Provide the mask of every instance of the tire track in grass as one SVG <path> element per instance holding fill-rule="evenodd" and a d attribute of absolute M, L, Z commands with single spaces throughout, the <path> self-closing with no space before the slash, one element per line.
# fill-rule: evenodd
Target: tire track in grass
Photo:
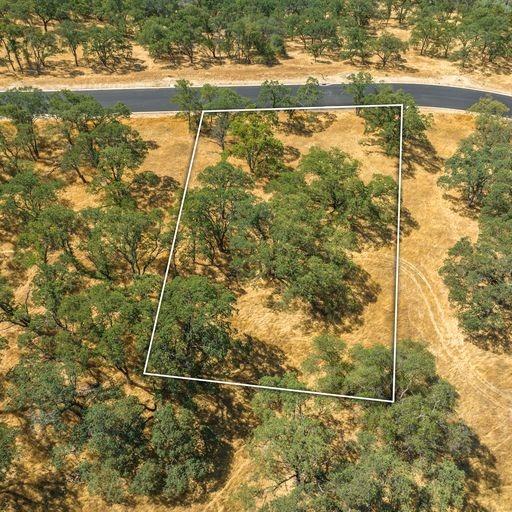
<path fill-rule="evenodd" d="M 489 399 L 494 405 L 507 409 L 511 409 L 512 405 L 512 393 L 504 391 L 493 384 L 487 379 L 480 372 L 461 350 L 464 345 L 461 339 L 456 341 L 446 328 L 448 322 L 443 308 L 428 279 L 416 266 L 407 260 L 401 259 L 400 264 L 408 276 L 415 284 L 428 310 L 430 319 L 442 347 L 455 370 L 464 376 L 466 382 L 470 383 L 480 394 L 484 394 L 485 398 Z M 469 374 L 483 386 L 486 391 L 483 391 L 480 386 L 476 386 L 467 379 Z M 423 289 L 416 277 L 420 279 L 427 289 L 427 294 Z M 435 307 L 440 323 L 436 318 L 436 313 L 432 310 L 432 305 Z M 430 301 L 426 294 L 430 295 Z M 455 351 L 457 357 L 453 356 Z"/>

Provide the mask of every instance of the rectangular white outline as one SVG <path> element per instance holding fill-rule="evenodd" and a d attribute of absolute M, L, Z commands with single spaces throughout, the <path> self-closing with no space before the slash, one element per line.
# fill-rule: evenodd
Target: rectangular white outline
<path fill-rule="evenodd" d="M 143 372 L 143 376 L 149 376 L 182 380 L 230 385 L 243 387 L 300 393 L 314 395 L 384 403 L 394 403 L 396 399 L 397 332 L 398 316 L 399 264 L 400 252 L 400 240 L 402 175 L 404 104 L 376 104 L 372 105 L 354 105 L 310 107 L 270 107 L 266 108 L 202 110 L 200 116 L 184 187 L 171 246 L 155 316 Z M 314 110 L 318 111 L 329 110 L 368 108 L 379 108 L 381 107 L 400 107 L 400 122 L 398 175 L 396 241 L 394 297 L 394 314 L 392 360 L 392 395 L 391 399 L 374 398 L 297 389 L 277 387 L 212 379 L 179 376 L 177 375 L 161 374 L 147 371 L 162 302 L 177 238 L 182 214 L 189 184 L 202 126 L 204 114 L 231 112 L 287 111 L 292 110 Z"/>

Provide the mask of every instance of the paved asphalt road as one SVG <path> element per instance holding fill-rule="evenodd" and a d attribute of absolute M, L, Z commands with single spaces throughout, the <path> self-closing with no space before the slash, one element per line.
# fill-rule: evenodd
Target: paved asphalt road
<path fill-rule="evenodd" d="M 175 110 L 179 110 L 178 106 L 171 101 L 175 92 L 174 88 L 134 88 L 132 89 L 114 89 L 92 90 L 85 91 L 106 106 L 118 102 L 123 102 L 134 112 L 153 112 Z M 401 88 L 406 92 L 412 94 L 420 106 L 460 109 L 466 109 L 480 98 L 488 93 L 471 89 L 423 84 L 388 84 L 396 89 Z M 352 105 L 353 101 L 350 95 L 344 93 L 340 85 L 322 85 L 323 96 L 318 106 L 343 105 Z M 259 86 L 234 86 L 230 87 L 241 95 L 253 100 L 258 97 Z M 501 94 L 491 94 L 494 98 L 506 104 L 512 112 L 512 96 Z M 299 86 L 291 86 L 293 90 Z"/>

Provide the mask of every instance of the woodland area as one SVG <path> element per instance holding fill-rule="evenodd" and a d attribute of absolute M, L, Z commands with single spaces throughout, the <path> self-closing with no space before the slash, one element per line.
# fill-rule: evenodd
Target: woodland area
<path fill-rule="evenodd" d="M 290 511 L 478 511 L 478 483 L 492 476 L 492 462 L 473 430 L 457 416 L 458 392 L 437 374 L 434 358 L 420 341 L 403 340 L 399 343 L 397 402 L 389 406 L 323 399 L 294 394 L 248 391 L 141 376 L 165 259 L 182 190 L 179 181 L 139 169 L 152 146 L 127 122 L 131 113 L 123 105 L 103 107 L 92 98 L 65 90 L 50 96 L 29 88 L 0 94 L 0 207 L 6 251 L 2 255 L 0 318 L 6 328 L 1 348 L 19 355 L 3 380 L 0 431 L 0 501 L 4 510 L 77 510 L 71 499 L 81 488 L 105 501 L 105 509 L 117 503 L 132 507 L 145 498 L 152 506 L 203 503 L 223 478 L 233 454 L 232 439 L 243 436 L 262 477 L 233 496 L 233 510 Z M 389 204 L 397 189 L 393 180 L 377 177 L 365 184 L 358 177 L 358 163 L 337 149 L 314 149 L 302 155 L 297 170 L 288 169 L 283 147 L 272 133 L 279 122 L 303 131 L 314 120 L 300 114 L 281 121 L 274 116 L 246 114 L 236 117 L 217 115 L 207 119 L 206 134 L 227 156 L 199 173 L 199 186 L 190 191 L 183 220 L 185 229 L 166 293 L 155 354 L 159 369 L 185 368 L 195 375 L 244 361 L 246 372 L 264 384 L 300 388 L 313 381 L 319 389 L 389 397 L 391 351 L 384 346 L 347 346 L 342 337 L 326 332 L 315 339 L 314 349 L 302 368 L 276 368 L 274 377 L 263 377 L 261 362 L 272 349 L 262 354 L 229 324 L 235 298 L 246 279 L 263 279 L 275 287 L 277 308 L 302 303 L 311 316 L 340 322 L 340 310 L 356 314 L 365 307 L 356 291 L 361 282 L 360 269 L 349 256 L 367 243 L 390 243 L 392 226 Z M 510 192 L 511 130 L 502 105 L 485 98 L 474 107 L 477 128 L 450 159 L 438 184 L 454 195 L 454 205 L 480 218 L 481 234 L 476 244 L 464 239 L 452 249 L 442 270 L 469 338 L 495 349 L 506 347 L 510 336 Z M 359 103 L 406 103 L 404 158 L 407 172 L 413 173 L 418 155 L 424 154 L 430 117 L 420 112 L 409 95 L 384 88 L 368 90 L 372 78 L 364 73 L 353 76 L 348 89 Z M 181 82 L 180 95 L 192 133 L 199 109 L 249 105 L 245 99 L 210 85 L 198 91 Z M 360 110 L 368 136 L 376 139 L 383 154 L 397 155 L 398 116 L 390 109 Z M 51 480 L 20 487 L 26 471 L 23 458 L 27 446 L 41 454 Z M 286 106 L 293 99 L 283 84 L 267 82 L 258 103 Z M 73 208 L 61 193 L 70 183 L 91 199 L 85 207 Z M 318 98 L 318 84 L 311 80 L 299 92 L 302 105 Z"/>
<path fill-rule="evenodd" d="M 47 73 L 55 64 L 52 58 L 62 53 L 71 54 L 73 65 L 123 72 L 140 70 L 141 63 L 133 57 L 134 44 L 142 46 L 154 60 L 164 62 L 174 67 L 185 63 L 208 66 L 225 61 L 272 66 L 286 61 L 291 43 L 298 43 L 315 61 L 327 58 L 366 65 L 370 59 L 377 59 L 381 68 L 399 67 L 408 48 L 413 48 L 417 55 L 457 62 L 461 68 L 487 68 L 495 72 L 509 71 L 512 54 L 512 10 L 505 0 L 470 0 L 457 2 L 452 0 L 325 0 L 306 1 L 286 0 L 198 0 L 190 2 L 139 0 L 3 0 L 0 4 L 0 42 L 4 67 L 16 75 L 37 75 Z M 405 41 L 387 28 L 392 17 L 403 28 L 408 28 L 409 38 Z"/>

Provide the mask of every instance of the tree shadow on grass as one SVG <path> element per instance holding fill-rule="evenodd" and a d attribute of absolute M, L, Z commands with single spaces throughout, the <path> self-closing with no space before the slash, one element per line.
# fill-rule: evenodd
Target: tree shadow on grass
<path fill-rule="evenodd" d="M 180 505 L 187 503 L 206 503 L 211 497 L 210 493 L 222 488 L 228 478 L 234 461 L 236 441 L 247 438 L 256 424 L 250 406 L 250 401 L 254 395 L 254 389 L 238 386 L 234 386 L 205 382 L 175 381 L 175 391 L 171 398 L 186 401 L 193 397 L 194 409 L 197 418 L 210 434 L 207 457 L 212 463 L 212 471 L 204 482 L 202 493 L 191 496 L 184 501 L 180 499 Z M 233 340 L 230 350 L 226 357 L 217 363 L 217 368 L 210 369 L 205 378 L 240 383 L 257 384 L 262 377 L 270 375 L 282 375 L 291 368 L 285 363 L 285 354 L 281 349 L 263 342 L 255 337 L 245 335 Z M 174 502 L 157 497 L 156 502 L 170 505 Z"/>
<path fill-rule="evenodd" d="M 353 308 L 347 310 L 345 315 L 341 319 L 342 321 L 340 326 L 343 332 L 351 332 L 353 328 L 362 324 L 363 319 L 362 317 L 366 306 L 377 301 L 378 296 L 381 291 L 381 286 L 373 280 L 371 276 L 366 270 L 359 268 L 354 274 L 351 280 L 352 289 L 351 290 L 353 299 L 355 303 Z M 337 320 L 335 318 L 327 320 Z"/>
<path fill-rule="evenodd" d="M 4 245 L 9 244 L 15 246 L 18 239 L 18 229 L 13 228 L 13 226 L 6 223 L 1 223 L 4 224 L 0 228 L 0 237 Z M 7 255 L 10 261 L 10 256 L 14 253 L 14 249 L 8 248 L 3 248 L 0 252 L 0 258 L 2 258 L 2 255 Z M 13 250 L 13 253 L 9 252 Z"/>
<path fill-rule="evenodd" d="M 77 495 L 72 486 L 68 485 L 69 481 L 65 474 L 53 471 L 35 475 L 33 471 L 29 471 L 23 465 L 15 464 L 12 481 L 7 480 L 3 485 L 0 500 L 0 508 L 14 512 L 45 512 L 49 511 L 56 512 L 69 512 L 71 503 L 77 501 Z"/>
<path fill-rule="evenodd" d="M 479 502 L 479 498 L 482 494 L 482 486 L 488 491 L 491 491 L 498 496 L 501 492 L 502 483 L 501 478 L 496 468 L 496 459 L 487 446 L 482 443 L 476 434 L 472 431 L 471 463 L 464 466 L 464 470 L 467 476 L 468 490 L 468 499 L 465 510 L 468 512 L 491 512 L 491 509 L 484 506 Z"/>
<path fill-rule="evenodd" d="M 414 218 L 409 210 L 402 205 L 400 209 L 400 213 L 401 217 L 400 222 L 400 236 L 407 236 L 414 230 L 419 229 L 419 223 Z"/>
<path fill-rule="evenodd" d="M 36 77 L 40 78 L 47 77 L 74 78 L 85 75 L 86 73 L 83 69 L 85 67 L 85 60 L 79 61 L 80 66 L 76 67 L 71 61 L 63 59 L 54 60 L 44 67 L 42 67 L 39 71 L 32 69 L 26 69 L 22 72 L 17 71 L 15 74 L 11 70 L 5 75 L 22 79 L 26 77 Z"/>
<path fill-rule="evenodd" d="M 147 69 L 146 63 L 142 60 L 137 58 L 131 57 L 124 57 L 121 61 L 111 66 L 105 66 L 100 63 L 90 63 L 89 66 L 95 73 L 102 74 L 106 74 L 111 75 L 113 72 L 117 75 L 125 75 L 134 72 L 141 72 Z"/>
<path fill-rule="evenodd" d="M 159 377 L 154 377 L 157 390 L 155 394 L 164 400 L 177 400 L 183 405 L 189 406 L 200 397 L 207 397 L 209 406 L 197 411 L 201 418 L 209 425 L 212 420 L 215 425 L 222 424 L 222 437 L 229 439 L 238 438 L 249 433 L 253 422 L 248 415 L 248 400 L 251 395 L 251 389 L 225 384 L 226 382 L 257 385 L 263 376 L 281 375 L 292 369 L 286 362 L 285 354 L 280 348 L 262 341 L 252 336 L 241 334 L 233 337 L 227 353 L 223 358 L 210 365 L 204 372 L 191 374 L 177 370 L 176 368 L 155 367 L 153 357 L 150 358 L 149 372 L 167 375 L 176 375 L 184 379 L 178 379 Z M 158 358 L 160 348 L 157 339 L 152 346 L 152 354 Z M 207 382 L 188 380 L 187 377 L 212 380 L 221 382 Z"/>
<path fill-rule="evenodd" d="M 326 130 L 334 121 L 336 117 L 333 113 L 329 112 L 299 111 L 301 110 L 290 110 L 285 120 L 281 124 L 282 130 L 287 134 L 292 134 L 307 137 L 311 137 L 314 133 L 318 133 Z"/>
<path fill-rule="evenodd" d="M 174 204 L 178 195 L 180 188 L 178 181 L 169 176 L 160 177 L 153 173 L 145 172 L 136 174 L 130 185 L 130 191 L 132 196 L 136 201 L 138 206 L 148 210 L 154 208 L 168 208 Z"/>
<path fill-rule="evenodd" d="M 408 142 L 404 140 L 403 144 L 402 161 L 402 176 L 405 178 L 414 178 L 418 169 L 422 169 L 430 173 L 435 174 L 442 170 L 443 160 L 437 153 L 435 149 L 428 139 L 426 139 L 420 141 Z M 377 146 L 381 148 L 375 151 L 367 150 L 370 152 L 386 154 L 384 149 L 385 141 L 378 136 L 367 136 L 366 140 L 360 143 L 365 146 Z"/>
<path fill-rule="evenodd" d="M 379 70 L 388 69 L 392 69 L 398 71 L 410 73 L 415 73 L 419 72 L 419 70 L 407 64 L 407 59 L 403 57 L 398 60 L 388 63 L 388 66 L 374 65 L 375 69 L 381 69 Z"/>
<path fill-rule="evenodd" d="M 215 461 L 215 470 L 212 476 L 214 483 L 210 492 L 222 487 L 225 483 L 234 459 L 235 452 L 233 446 L 233 441 L 249 436 L 256 424 L 250 406 L 250 401 L 256 391 L 251 388 L 232 386 L 217 386 L 211 389 L 213 396 L 214 409 L 203 411 L 205 421 L 212 426 L 218 437 L 222 437 L 223 441 L 217 444 L 215 451 L 211 455 Z M 267 376 L 281 376 L 293 368 L 286 363 L 285 353 L 279 348 L 264 342 L 252 336 L 243 335 L 234 342 L 228 355 L 219 368 L 219 372 L 224 371 L 217 378 L 233 382 L 249 384 L 258 384 L 261 378 Z"/>
<path fill-rule="evenodd" d="M 471 207 L 467 205 L 466 201 L 459 196 L 448 192 L 444 192 L 442 197 L 451 203 L 452 210 L 456 213 L 462 216 L 475 220 L 479 219 L 480 213 L 480 207 L 476 206 Z"/>
<path fill-rule="evenodd" d="M 243 60 L 231 59 L 225 56 L 218 56 L 214 57 L 209 54 L 199 54 L 194 56 L 194 61 L 191 63 L 189 58 L 182 55 L 174 55 L 173 60 L 171 61 L 157 58 L 153 60 L 161 65 L 161 69 L 174 70 L 207 70 L 212 68 L 221 66 L 227 63 L 242 63 L 248 66 L 253 63 L 244 62 Z"/>
<path fill-rule="evenodd" d="M 363 314 L 367 305 L 376 301 L 381 290 L 380 286 L 377 282 L 373 281 L 370 274 L 357 264 L 348 280 L 349 284 L 349 288 L 348 295 L 345 299 L 344 304 L 340 304 L 335 308 L 330 307 L 326 308 L 321 304 L 307 303 L 301 300 L 295 299 L 289 302 L 276 302 L 278 308 L 286 307 L 305 308 L 308 312 L 303 322 L 303 327 L 306 331 L 315 332 L 321 325 L 321 330 L 326 330 L 333 331 L 339 334 L 352 332 L 355 328 L 362 325 L 363 321 Z"/>
<path fill-rule="evenodd" d="M 512 323 L 509 323 L 507 329 L 502 331 L 497 329 L 495 330 L 488 329 L 484 332 L 480 333 L 469 333 L 466 331 L 467 340 L 478 347 L 484 350 L 497 354 L 512 354 L 512 333 Z"/>
<path fill-rule="evenodd" d="M 396 244 L 397 213 L 392 222 L 379 225 L 362 221 L 353 223 L 352 230 L 356 235 L 361 244 L 361 250 L 363 251 L 367 248 L 372 249 L 376 249 L 387 246 L 392 244 Z M 401 205 L 400 210 L 400 236 L 403 237 L 408 235 L 414 230 L 419 228 L 419 224 L 414 218 L 408 209 Z M 396 212 L 397 208 L 394 204 L 394 211 Z"/>
<path fill-rule="evenodd" d="M 239 382 L 257 384 L 262 377 L 269 376 L 281 376 L 292 369 L 286 362 L 286 356 L 283 350 L 273 345 L 269 344 L 249 335 L 244 335 L 234 344 L 226 362 L 228 367 L 233 369 L 230 373 L 230 379 Z"/>
<path fill-rule="evenodd" d="M 429 140 L 426 138 L 422 140 L 411 142 L 404 141 L 403 150 L 402 166 L 403 176 L 408 178 L 413 177 L 418 169 L 422 169 L 430 173 L 435 174 L 442 170 L 443 160 L 437 153 L 435 149 Z"/>
<path fill-rule="evenodd" d="M 290 145 L 286 145 L 284 148 L 284 162 L 288 164 L 299 159 L 301 155 L 300 151 L 296 148 Z"/>
<path fill-rule="evenodd" d="M 494 62 L 482 62 L 481 58 L 474 58 L 471 62 L 467 62 L 465 65 L 459 64 L 459 68 L 463 71 L 471 73 L 480 72 L 484 74 L 493 75 L 502 75 L 509 76 L 512 72 L 512 64 L 510 59 L 498 59 Z"/>

